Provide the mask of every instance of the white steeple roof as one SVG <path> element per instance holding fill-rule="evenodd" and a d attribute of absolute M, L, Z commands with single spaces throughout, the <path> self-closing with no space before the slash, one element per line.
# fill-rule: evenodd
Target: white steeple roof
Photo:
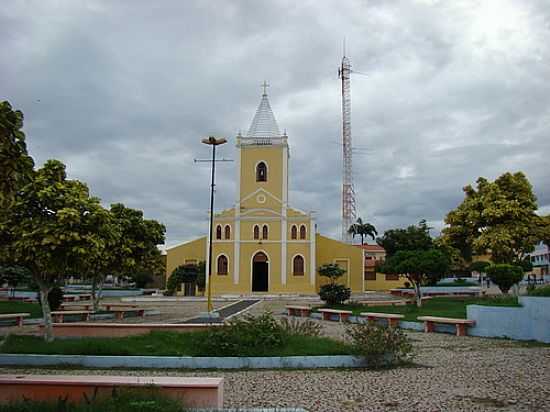
<path fill-rule="evenodd" d="M 247 137 L 252 138 L 279 138 L 281 135 L 275 118 L 273 113 L 264 86 L 264 92 L 248 132 Z"/>

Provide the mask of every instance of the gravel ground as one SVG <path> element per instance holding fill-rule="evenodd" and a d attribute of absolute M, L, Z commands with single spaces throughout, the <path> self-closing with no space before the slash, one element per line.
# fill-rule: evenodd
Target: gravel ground
<path fill-rule="evenodd" d="M 0 374 L 28 373 L 79 374 L 107 374 L 193 376 L 221 376 L 225 378 L 225 407 L 302 407 L 310 411 L 550 411 L 550 346 L 534 346 L 511 341 L 409 332 L 417 352 L 415 366 L 388 370 L 304 370 L 282 371 L 241 371 L 225 372 L 221 371 L 125 370 L 84 370 L 0 368 Z M 334 322 L 321 322 L 327 336 L 342 337 L 342 326 Z M 254 307 L 256 311 L 261 311 L 263 305 L 277 309 L 281 303 L 263 302 Z"/>

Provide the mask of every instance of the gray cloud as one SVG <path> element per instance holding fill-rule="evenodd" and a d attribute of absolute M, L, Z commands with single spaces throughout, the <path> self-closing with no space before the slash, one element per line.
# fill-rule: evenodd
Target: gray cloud
<path fill-rule="evenodd" d="M 1 96 L 25 112 L 29 147 L 38 164 L 55 157 L 67 163 L 70 176 L 86 181 L 105 204 L 121 201 L 168 225 L 168 244 L 192 238 L 206 232 L 208 199 L 208 164 L 194 164 L 193 159 L 208 156 L 208 149 L 199 143 L 201 137 L 211 134 L 228 136 L 232 144 L 239 129 L 246 132 L 260 98 L 259 84 L 266 78 L 271 84 L 269 97 L 280 127 L 287 130 L 291 146 L 290 183 L 292 206 L 305 210 L 316 210 L 321 231 L 334 236 L 339 234 L 341 159 L 340 89 L 336 71 L 341 55 L 341 41 L 345 34 L 354 70 L 368 74 L 352 77 L 352 130 L 356 153 L 354 167 L 359 214 L 382 230 L 412 224 L 425 217 L 438 231 L 446 212 L 462 201 L 461 188 L 481 175 L 492 179 L 507 171 L 524 170 L 531 180 L 543 211 L 550 208 L 548 156 L 550 149 L 550 10 L 546 1 L 406 1 L 294 2 L 289 1 L 183 2 L 32 1 L 11 3 L 0 10 L 0 86 Z M 219 164 L 217 207 L 231 207 L 235 197 L 235 163 Z M 233 144 L 224 146 L 222 156 L 236 158 Z"/>

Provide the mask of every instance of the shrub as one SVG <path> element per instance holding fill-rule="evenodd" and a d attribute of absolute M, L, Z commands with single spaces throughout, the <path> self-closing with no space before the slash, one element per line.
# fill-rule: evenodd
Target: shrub
<path fill-rule="evenodd" d="M 165 294 L 169 296 L 174 295 L 182 283 L 191 283 L 196 282 L 199 276 L 199 266 L 194 264 L 179 265 L 172 273 L 167 283 L 166 288 L 167 290 Z"/>
<path fill-rule="evenodd" d="M 303 321 L 296 319 L 289 319 L 284 317 L 280 320 L 280 324 L 283 330 L 286 334 L 291 335 L 310 336 L 317 337 L 322 335 L 322 326 L 318 323 L 308 319 Z"/>
<path fill-rule="evenodd" d="M 343 285 L 337 284 L 329 284 L 321 286 L 319 294 L 321 300 L 325 301 L 328 305 L 332 305 L 341 304 L 350 298 L 351 294 L 351 290 Z"/>
<path fill-rule="evenodd" d="M 282 327 L 272 315 L 270 312 L 266 312 L 259 316 L 246 316 L 240 319 L 232 320 L 228 324 L 221 327 L 215 327 L 207 329 L 203 345 L 204 350 L 217 353 L 221 356 L 237 356 L 244 351 L 265 350 L 282 346 L 284 344 L 285 332 Z"/>
<path fill-rule="evenodd" d="M 51 311 L 55 311 L 58 310 L 63 302 L 63 292 L 61 288 L 56 286 L 51 289 L 48 295 L 48 301 L 50 308 Z M 40 293 L 38 293 L 37 298 L 40 304 Z"/>
<path fill-rule="evenodd" d="M 387 366 L 394 365 L 412 359 L 413 355 L 413 349 L 410 340 L 400 328 L 390 328 L 382 326 L 369 322 L 370 323 L 347 324 L 345 334 L 350 341 L 354 353 L 358 356 L 365 357 L 371 366 L 376 367 Z"/>
<path fill-rule="evenodd" d="M 487 267 L 486 270 L 487 275 L 493 283 L 494 283 L 498 286 L 502 293 L 507 294 L 511 287 L 516 284 L 522 280 L 524 275 L 521 267 L 513 265 L 507 264 L 494 264 Z"/>
<path fill-rule="evenodd" d="M 410 289 L 411 287 L 411 283 L 407 281 L 404 282 L 404 286 L 406 289 Z"/>
<path fill-rule="evenodd" d="M 543 286 L 535 287 L 534 289 L 528 292 L 529 297 L 530 296 L 549 297 L 550 297 L 550 285 L 545 285 Z"/>

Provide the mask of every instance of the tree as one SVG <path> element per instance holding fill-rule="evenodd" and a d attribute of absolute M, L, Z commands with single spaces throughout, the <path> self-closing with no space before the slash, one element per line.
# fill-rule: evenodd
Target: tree
<path fill-rule="evenodd" d="M 488 266 L 486 270 L 487 274 L 491 281 L 497 285 L 503 294 L 508 294 L 510 288 L 522 280 L 524 275 L 522 268 L 518 266 L 507 264 L 493 264 L 495 265 Z"/>
<path fill-rule="evenodd" d="M 364 243 L 364 237 L 369 236 L 374 240 L 376 235 L 378 234 L 375 228 L 372 224 L 368 223 L 363 223 L 362 219 L 359 217 L 356 222 L 357 223 L 352 224 L 348 230 L 348 233 L 353 235 L 354 239 L 357 235 L 361 236 L 361 245 L 365 244 Z"/>
<path fill-rule="evenodd" d="M 18 110 L 14 111 L 9 102 L 3 100 L 0 104 L 0 169 L 3 173 L 0 173 L 0 208 L 6 208 L 19 188 L 28 183 L 32 178 L 34 166 L 33 158 L 28 155 L 25 140 L 25 135 L 22 131 L 23 123 L 23 113 Z"/>
<path fill-rule="evenodd" d="M 131 278 L 137 288 L 145 288 L 147 284 L 148 284 L 154 280 L 154 278 L 151 272 L 146 270 L 139 270 L 132 273 Z"/>
<path fill-rule="evenodd" d="M 15 289 L 18 285 L 23 284 L 28 284 L 31 279 L 31 274 L 26 268 L 19 266 L 0 266 L 0 284 L 7 283 L 8 287 L 12 287 L 12 296 L 15 292 Z"/>
<path fill-rule="evenodd" d="M 326 264 L 319 267 L 318 269 L 320 276 L 325 277 L 329 279 L 329 283 L 320 287 L 320 291 L 319 294 L 321 299 L 329 305 L 341 304 L 350 298 L 351 294 L 351 290 L 343 285 L 337 283 L 337 280 L 347 272 L 335 264 Z"/>
<path fill-rule="evenodd" d="M 450 263 L 448 256 L 440 250 L 432 248 L 427 250 L 405 250 L 396 252 L 393 256 L 389 256 L 379 269 L 383 273 L 400 275 L 406 277 L 414 287 L 416 303 L 418 307 L 422 306 L 422 298 L 420 286 L 430 279 L 439 279 L 448 271 Z"/>
<path fill-rule="evenodd" d="M 432 239 L 429 233 L 430 227 L 428 227 L 425 220 L 421 220 L 418 225 L 412 225 L 404 229 L 399 228 L 395 229 L 387 230 L 382 237 L 377 238 L 377 243 L 386 250 L 386 256 L 390 257 L 399 251 L 424 250 L 432 248 L 434 244 Z"/>
<path fill-rule="evenodd" d="M 167 290 L 169 295 L 173 295 L 182 283 L 195 283 L 199 277 L 199 273 L 200 269 L 199 265 L 191 264 L 185 264 L 181 265 L 174 269 L 167 283 Z"/>
<path fill-rule="evenodd" d="M 44 338 L 47 342 L 54 340 L 51 313 L 48 301 L 48 294 L 53 287 L 62 283 L 67 274 L 78 272 L 81 262 L 98 253 L 98 249 L 103 246 L 101 238 L 97 236 L 96 228 L 106 217 L 105 211 L 101 206 L 98 199 L 90 196 L 87 186 L 80 181 L 67 179 L 64 165 L 60 161 L 50 160 L 34 174 L 32 180 L 17 191 L 11 206 L 0 223 L 0 232 L 7 232 L 11 241 L 2 247 L 14 261 L 30 270 L 33 279 L 39 287 L 45 326 Z"/>
<path fill-rule="evenodd" d="M 450 244 L 460 250 L 463 256 L 467 261 L 471 261 L 472 255 L 490 253 L 494 262 L 499 263 L 511 263 L 518 259 L 522 260 L 532 250 L 541 236 L 541 218 L 536 215 L 537 205 L 536 199 L 529 181 L 522 172 L 503 174 L 493 182 L 481 177 L 477 181 L 477 189 L 469 185 L 463 189 L 465 196 L 463 202 L 446 216 L 445 222 L 448 226 L 443 229 L 443 235 Z"/>

